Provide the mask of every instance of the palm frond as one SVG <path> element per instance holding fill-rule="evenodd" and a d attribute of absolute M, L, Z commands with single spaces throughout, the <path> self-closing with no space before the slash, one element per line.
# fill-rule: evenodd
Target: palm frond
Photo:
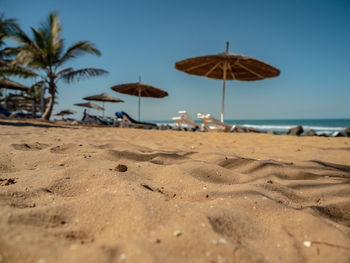
<path fill-rule="evenodd" d="M 39 47 L 37 48 L 44 49 L 46 44 L 45 41 L 45 37 L 42 32 L 37 29 L 33 28 L 31 28 L 34 39 L 34 41 L 33 42 Z"/>
<path fill-rule="evenodd" d="M 0 67 L 0 75 L 1 77 L 8 76 L 15 76 L 25 78 L 38 76 L 34 71 L 17 66 L 4 66 Z"/>
<path fill-rule="evenodd" d="M 24 44 L 28 44 L 32 43 L 32 40 L 30 38 L 23 30 L 19 29 L 20 30 L 16 31 L 12 38 L 17 41 L 22 43 L 24 46 Z"/>
<path fill-rule="evenodd" d="M 54 66 L 59 62 L 63 52 L 64 46 L 64 40 L 60 36 L 61 29 L 60 22 L 59 18 L 56 12 L 52 12 L 41 26 L 33 33 L 36 38 L 36 42 L 38 46 L 42 49 L 46 59 L 48 65 Z"/>
<path fill-rule="evenodd" d="M 13 63 L 18 64 L 25 66 L 33 67 L 35 69 L 41 68 L 44 69 L 47 65 L 47 58 L 44 52 L 46 52 L 44 50 L 39 48 L 35 43 L 30 43 L 20 48 L 20 52 L 17 55 L 13 62 Z"/>
<path fill-rule="evenodd" d="M 91 42 L 87 41 L 79 41 L 70 46 L 60 60 L 60 65 L 71 59 L 79 57 L 86 54 L 92 54 L 100 56 L 102 54 L 101 53 Z"/>
<path fill-rule="evenodd" d="M 0 59 L 2 59 L 11 58 L 15 56 L 19 53 L 20 49 L 21 48 L 15 47 L 7 47 L 1 50 L 0 51 Z"/>
<path fill-rule="evenodd" d="M 63 75 L 74 71 L 73 68 L 69 67 L 71 68 L 66 68 L 59 71 L 55 73 L 56 78 L 61 78 Z"/>
<path fill-rule="evenodd" d="M 5 37 L 10 38 L 14 35 L 16 34 L 16 32 L 21 30 L 18 24 L 16 19 L 9 18 L 5 18 L 5 16 L 6 15 L 2 14 L 0 16 L 0 37 L 1 39 Z"/>
<path fill-rule="evenodd" d="M 94 68 L 86 68 L 84 69 L 67 71 L 66 73 L 62 73 L 60 77 L 60 79 L 61 79 L 68 83 L 71 83 L 72 81 L 84 79 L 89 77 L 93 77 L 100 76 L 108 74 L 108 71 L 102 69 Z"/>

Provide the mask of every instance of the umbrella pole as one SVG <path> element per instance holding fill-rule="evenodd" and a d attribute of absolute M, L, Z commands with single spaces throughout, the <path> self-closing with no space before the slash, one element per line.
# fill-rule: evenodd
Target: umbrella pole
<path fill-rule="evenodd" d="M 138 98 L 139 96 L 138 103 L 138 121 L 140 121 L 140 103 L 141 105 L 140 101 L 141 99 L 140 100 L 141 96 L 141 90 L 139 87 L 138 94 Z"/>
<path fill-rule="evenodd" d="M 5 105 L 5 109 L 7 109 L 7 88 L 3 89 L 6 91 L 4 91 Z"/>
<path fill-rule="evenodd" d="M 105 103 L 103 100 L 102 103 L 103 111 L 102 115 L 103 119 L 105 116 Z"/>
<path fill-rule="evenodd" d="M 223 66 L 224 69 L 223 74 L 223 87 L 222 102 L 222 107 L 221 118 L 221 122 L 224 122 L 224 107 L 225 95 L 226 79 L 226 75 L 227 63 L 225 62 Z"/>

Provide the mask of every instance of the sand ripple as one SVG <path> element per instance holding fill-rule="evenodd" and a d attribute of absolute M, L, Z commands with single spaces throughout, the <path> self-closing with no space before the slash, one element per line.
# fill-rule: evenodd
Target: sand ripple
<path fill-rule="evenodd" d="M 55 128 L 33 127 L 29 125 L 24 127 L 2 126 L 2 133 L 14 134 L 0 144 L 0 256 L 6 262 L 38 262 L 43 259 L 47 262 L 265 262 L 349 262 L 350 255 L 350 156 L 343 154 L 349 142 L 348 138 L 303 138 L 257 134 L 219 134 L 99 128 Z M 128 169 L 122 173 L 114 169 L 118 164 L 126 165 Z"/>

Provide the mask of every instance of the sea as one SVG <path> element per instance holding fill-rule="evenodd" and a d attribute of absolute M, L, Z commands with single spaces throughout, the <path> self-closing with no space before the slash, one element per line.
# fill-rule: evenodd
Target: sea
<path fill-rule="evenodd" d="M 303 130 L 313 130 L 319 135 L 323 135 L 334 136 L 338 132 L 350 127 L 350 119 L 264 119 L 260 119 L 258 120 L 225 120 L 225 123 L 233 125 L 238 125 L 258 129 L 263 131 L 267 131 L 271 130 L 281 134 L 285 132 L 290 129 L 299 125 L 303 126 Z M 163 121 L 152 121 L 158 124 L 168 124 L 173 126 L 175 122 L 162 120 Z M 195 120 L 199 125 L 202 122 Z"/>

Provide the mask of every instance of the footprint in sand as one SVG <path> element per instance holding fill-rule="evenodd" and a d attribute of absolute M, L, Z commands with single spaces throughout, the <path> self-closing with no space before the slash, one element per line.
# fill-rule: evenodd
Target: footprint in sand
<path fill-rule="evenodd" d="M 28 143 L 18 144 L 11 144 L 12 147 L 17 150 L 26 151 L 36 151 L 44 149 L 48 147 L 49 147 L 49 145 L 36 142 L 37 143 L 26 144 Z"/>

